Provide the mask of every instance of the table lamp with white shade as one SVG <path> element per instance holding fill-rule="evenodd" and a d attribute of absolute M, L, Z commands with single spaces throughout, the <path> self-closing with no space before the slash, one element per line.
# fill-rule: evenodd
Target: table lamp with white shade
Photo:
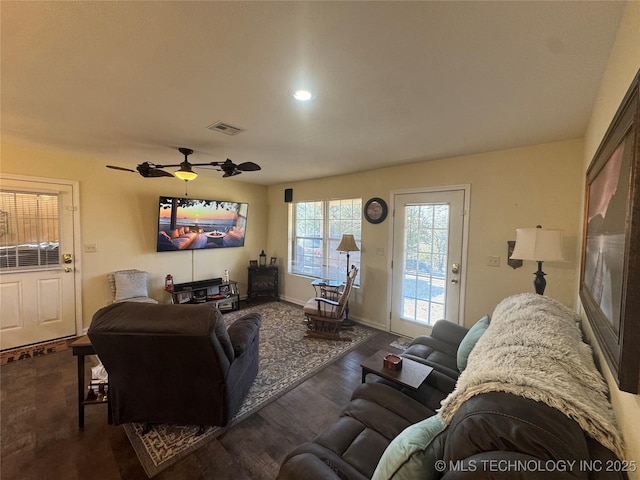
<path fill-rule="evenodd" d="M 544 229 L 539 225 L 535 228 L 524 228 L 516 229 L 516 240 L 514 249 L 510 258 L 513 259 L 534 261 L 538 261 L 538 269 L 535 273 L 534 287 L 537 294 L 543 295 L 546 285 L 545 274 L 542 270 L 542 261 L 564 261 L 561 244 L 562 240 L 561 230 Z"/>

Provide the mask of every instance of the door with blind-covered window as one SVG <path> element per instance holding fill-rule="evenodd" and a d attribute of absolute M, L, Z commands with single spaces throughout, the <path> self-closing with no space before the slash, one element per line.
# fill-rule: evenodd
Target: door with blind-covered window
<path fill-rule="evenodd" d="M 57 183 L 53 180 L 41 179 L 27 179 L 5 175 L 0 180 L 0 343 L 2 350 L 75 335 L 77 314 L 76 295 L 76 264 L 74 242 L 75 205 L 74 207 L 74 183 Z"/>

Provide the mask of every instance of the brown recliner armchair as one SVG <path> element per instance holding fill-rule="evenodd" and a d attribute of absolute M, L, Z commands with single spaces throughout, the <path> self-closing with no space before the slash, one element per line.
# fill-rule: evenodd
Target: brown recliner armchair
<path fill-rule="evenodd" d="M 108 374 L 110 400 L 114 424 L 133 422 L 144 423 L 165 423 L 226 426 L 238 410 L 258 372 L 260 315 L 254 312 L 238 319 L 227 330 L 221 314 L 214 304 L 183 305 L 124 302 L 112 304 L 96 312 L 87 333 Z"/>

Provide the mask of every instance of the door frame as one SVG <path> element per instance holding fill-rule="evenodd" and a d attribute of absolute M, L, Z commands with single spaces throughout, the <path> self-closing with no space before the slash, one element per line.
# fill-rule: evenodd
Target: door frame
<path fill-rule="evenodd" d="M 400 189 L 391 191 L 391 220 L 389 223 L 388 245 L 389 257 L 389 268 L 391 272 L 393 267 L 392 263 L 394 256 L 394 222 L 396 211 L 396 205 L 395 203 L 396 195 L 409 194 L 425 194 L 459 190 L 463 190 L 464 194 L 463 211 L 464 209 L 462 246 L 461 258 L 462 272 L 459 285 L 460 299 L 458 321 L 458 325 L 464 325 L 466 294 L 466 283 L 468 263 L 469 224 L 470 210 L 470 202 L 471 184 L 457 184 L 451 185 L 431 187 L 421 187 L 409 189 Z M 386 330 L 391 333 L 392 301 L 393 274 L 388 276 L 387 295 L 388 314 L 386 320 Z"/>
<path fill-rule="evenodd" d="M 81 294 L 82 290 L 82 259 L 80 253 L 81 238 L 80 217 L 79 181 L 73 180 L 42 177 L 14 174 L 0 173 L 0 187 L 3 179 L 11 180 L 42 183 L 44 187 L 45 184 L 58 185 L 63 185 L 70 186 L 72 191 L 72 211 L 73 223 L 72 227 L 74 268 L 73 272 L 74 278 L 74 303 L 75 325 L 75 336 L 79 335 L 83 330 L 82 305 L 82 298 Z"/>

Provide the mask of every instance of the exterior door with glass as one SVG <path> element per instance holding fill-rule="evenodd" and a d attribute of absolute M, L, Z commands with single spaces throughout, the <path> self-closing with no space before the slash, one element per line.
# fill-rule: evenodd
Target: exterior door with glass
<path fill-rule="evenodd" d="M 409 337 L 427 334 L 438 319 L 446 319 L 455 323 L 461 322 L 464 297 L 464 283 L 466 259 L 465 244 L 467 223 L 466 215 L 469 187 L 456 188 L 444 190 L 410 193 L 399 193 L 394 195 L 392 284 L 390 326 L 392 332 Z"/>
<path fill-rule="evenodd" d="M 69 336 L 76 335 L 78 305 L 76 301 L 76 267 L 74 232 L 75 213 L 73 184 L 56 183 L 52 180 L 24 180 L 4 176 L 0 181 L 0 345 L 3 350 Z"/>

